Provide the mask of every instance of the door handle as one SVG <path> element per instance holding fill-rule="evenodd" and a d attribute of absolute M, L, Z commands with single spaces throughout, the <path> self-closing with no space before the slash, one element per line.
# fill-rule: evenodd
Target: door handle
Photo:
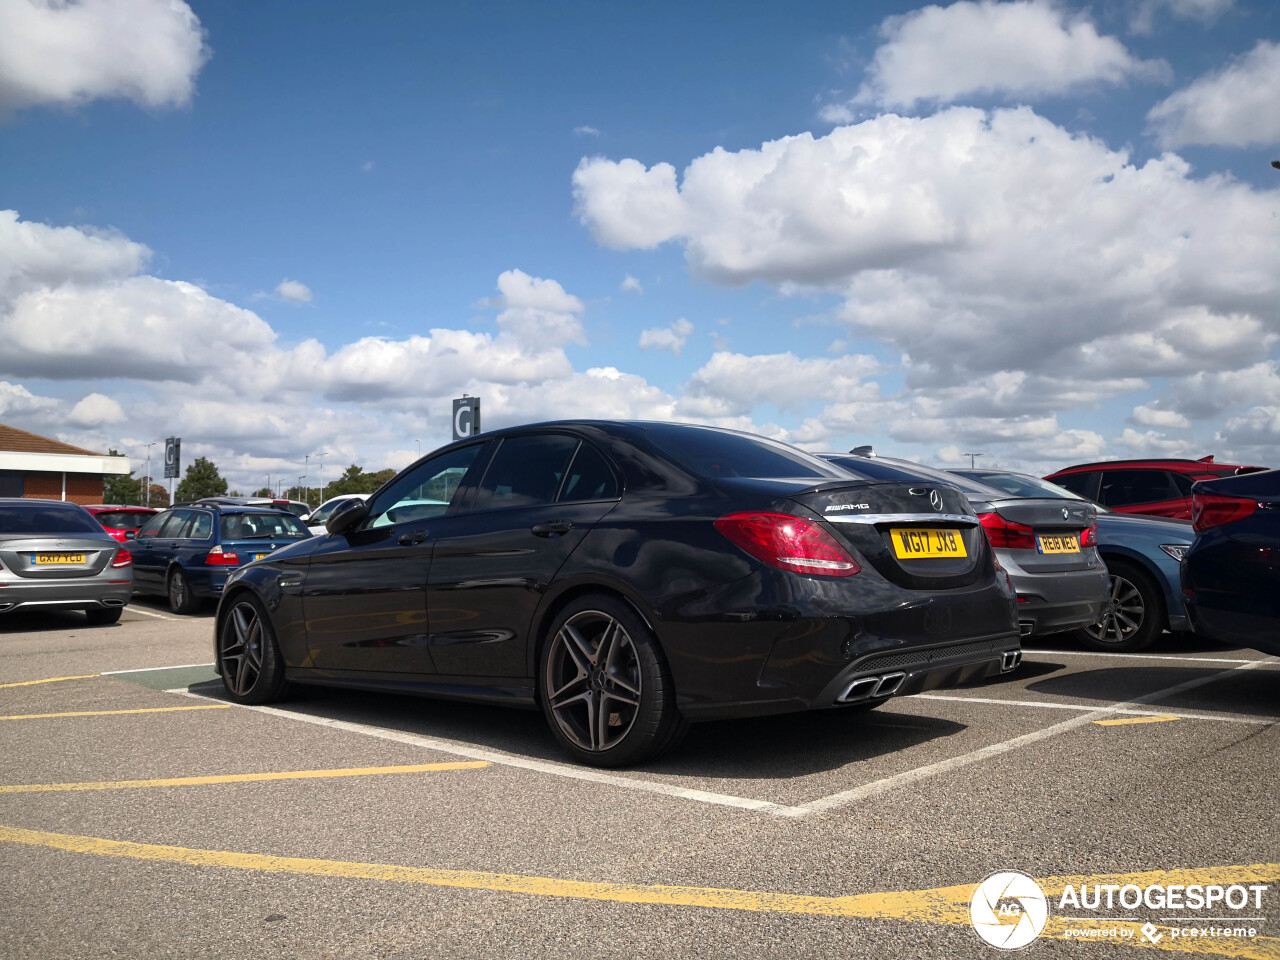
<path fill-rule="evenodd" d="M 407 546 L 419 544 L 428 538 L 428 530 L 416 530 L 409 533 L 402 534 L 398 539 L 398 544 Z"/>
<path fill-rule="evenodd" d="M 571 530 L 573 525 L 571 521 L 567 520 L 554 520 L 534 525 L 530 531 L 535 535 L 542 537 L 549 538 L 559 536 L 567 533 Z"/>

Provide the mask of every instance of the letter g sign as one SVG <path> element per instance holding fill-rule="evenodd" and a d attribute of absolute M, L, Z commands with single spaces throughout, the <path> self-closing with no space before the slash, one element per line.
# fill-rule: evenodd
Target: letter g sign
<path fill-rule="evenodd" d="M 480 409 L 480 398 L 465 396 L 453 400 L 453 425 L 452 434 L 455 441 L 473 436 L 481 432 Z"/>

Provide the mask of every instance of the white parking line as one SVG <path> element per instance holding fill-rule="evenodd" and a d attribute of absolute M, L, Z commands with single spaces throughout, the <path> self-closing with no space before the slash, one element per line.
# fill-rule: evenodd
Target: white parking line
<path fill-rule="evenodd" d="M 1280 661 L 1269 659 L 1248 662 L 1235 667 L 1159 690 L 1109 708 L 1096 709 L 1058 724 L 932 764 L 910 770 L 800 805 L 797 809 L 804 815 L 822 813 L 885 793 L 898 787 L 922 781 L 1076 729 L 1114 715 L 1118 709 L 1126 709 L 1215 682 L 1236 672 L 1255 668 Z"/>
<path fill-rule="evenodd" d="M 100 675 L 109 676 L 136 673 L 151 672 L 209 666 L 215 666 L 213 662 L 206 663 L 198 663 L 157 667 L 138 668 L 134 669 L 113 671 L 105 671 Z"/>
<path fill-rule="evenodd" d="M 125 608 L 127 612 L 135 613 L 167 621 L 176 621 L 184 618 L 169 616 L 133 605 L 130 605 Z"/>
<path fill-rule="evenodd" d="M 487 761 L 496 765 L 514 767 L 577 780 L 606 784 L 625 789 L 671 796 L 699 802 L 787 816 L 803 815 L 798 809 L 769 801 L 710 792 L 624 777 L 570 764 L 538 760 L 500 752 L 475 748 L 449 741 L 370 725 L 302 714 L 267 706 L 242 706 L 242 708 L 306 723 L 421 747 L 452 755 Z M 175 693 L 202 700 L 213 700 L 180 688 L 166 692 Z"/>
<path fill-rule="evenodd" d="M 1267 659 L 1221 658 L 1150 654 L 1141 652 L 1129 653 L 1094 651 L 1077 651 L 1024 649 L 1024 659 L 1040 654 L 1051 656 L 1106 657 L 1146 660 L 1167 660 L 1197 663 L 1228 663 L 1232 664 L 1265 663 Z"/>
<path fill-rule="evenodd" d="M 893 789 L 936 777 L 1121 713 L 1134 712 L 1140 705 L 1220 680 L 1234 673 L 1280 662 L 1270 658 L 1243 662 L 1237 666 L 1153 692 L 1126 702 L 1099 708 L 1073 708 L 1089 711 L 1058 724 L 947 759 L 906 771 L 799 805 L 788 805 L 640 780 L 564 763 L 538 760 L 360 723 L 313 716 L 265 706 L 240 706 L 268 715 L 434 750 L 439 752 L 576 780 L 605 784 L 627 790 L 639 791 L 791 818 L 800 818 L 823 813 L 889 792 Z M 167 692 L 205 701 L 223 702 L 179 688 Z"/>
<path fill-rule="evenodd" d="M 1154 711 L 1051 702 L 1016 700 L 926 693 L 915 695 L 914 699 L 966 702 L 1082 712 L 1102 710 L 1116 714 L 1142 716 L 1174 716 L 1180 719 L 1187 719 L 1260 725 L 1280 723 L 1280 717 L 1263 716 L 1250 718 L 1242 715 L 1210 714 L 1197 712 L 1165 711 Z"/>

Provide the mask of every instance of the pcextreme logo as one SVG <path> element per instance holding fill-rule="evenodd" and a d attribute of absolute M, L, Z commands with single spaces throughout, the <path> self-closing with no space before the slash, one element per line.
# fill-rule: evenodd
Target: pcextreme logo
<path fill-rule="evenodd" d="M 1036 880 L 1019 872 L 1005 871 L 993 874 L 978 886 L 970 901 L 970 918 L 973 928 L 986 943 L 1002 949 L 1011 950 L 1022 948 L 1034 941 L 1043 931 L 1049 915 L 1048 899 Z"/>

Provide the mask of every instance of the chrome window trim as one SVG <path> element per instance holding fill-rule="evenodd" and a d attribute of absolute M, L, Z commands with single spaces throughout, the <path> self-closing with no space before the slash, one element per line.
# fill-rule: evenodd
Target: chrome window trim
<path fill-rule="evenodd" d="M 900 523 L 941 522 L 971 526 L 978 526 L 980 522 L 976 516 L 940 513 L 897 513 L 893 514 L 851 514 L 824 515 L 823 519 L 835 523 L 875 524 L 886 523 Z"/>

